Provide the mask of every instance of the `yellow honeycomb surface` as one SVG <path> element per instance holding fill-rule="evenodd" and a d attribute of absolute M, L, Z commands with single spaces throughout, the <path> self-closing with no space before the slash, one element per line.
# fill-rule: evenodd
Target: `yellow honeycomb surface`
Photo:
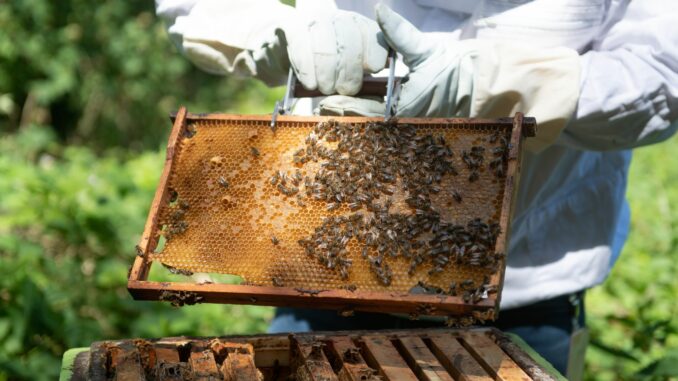
<path fill-rule="evenodd" d="M 249 284 L 319 289 L 354 288 L 363 291 L 407 292 L 420 282 L 446 290 L 452 282 L 460 283 L 470 278 L 477 285 L 503 266 L 503 258 L 493 269 L 453 263 L 447 264 L 442 271 L 430 274 L 433 265 L 426 261 L 409 274 L 410 260 L 401 256 L 384 256 L 392 272 L 392 280 L 388 286 L 379 280 L 361 253 L 361 246 L 356 239 L 347 240 L 345 257 L 352 262 L 344 279 L 337 268 L 329 269 L 307 253 L 298 241 L 309 238 L 326 217 L 359 214 L 368 217 L 373 214 L 364 207 L 350 209 L 347 202 L 339 203 L 336 209 L 328 211 L 328 201 L 315 199 L 305 194 L 303 180 L 297 187 L 300 192 L 287 196 L 270 180 L 280 172 L 292 177 L 298 170 L 303 177 L 313 178 L 322 166 L 322 160 L 295 164 L 294 154 L 307 147 L 306 141 L 317 123 L 311 122 L 279 122 L 275 133 L 265 121 L 239 120 L 198 120 L 188 122 L 193 135 L 180 137 L 174 165 L 167 184 L 170 191 L 170 201 L 159 209 L 158 233 L 161 242 L 151 255 L 151 259 L 181 270 L 239 275 Z M 431 208 L 439 213 L 441 222 L 463 225 L 476 218 L 489 223 L 498 223 L 502 206 L 505 177 L 497 176 L 487 163 L 494 158 L 491 151 L 510 138 L 511 128 L 505 125 L 446 124 L 442 125 L 416 124 L 416 136 L 443 137 L 452 151 L 450 159 L 458 174 L 445 174 L 439 181 L 440 192 L 430 196 Z M 411 215 L 417 212 L 404 201 L 409 197 L 416 197 L 405 190 L 400 179 L 396 178 L 392 195 L 384 195 L 382 200 L 390 198 L 392 202 L 390 212 Z M 478 180 L 470 182 L 471 171 L 461 155 L 478 146 L 485 147 L 485 161 L 478 169 Z M 318 144 L 332 148 L 337 143 L 320 140 Z M 499 240 L 506 239 L 501 231 Z M 455 199 L 455 191 L 462 199 Z"/>

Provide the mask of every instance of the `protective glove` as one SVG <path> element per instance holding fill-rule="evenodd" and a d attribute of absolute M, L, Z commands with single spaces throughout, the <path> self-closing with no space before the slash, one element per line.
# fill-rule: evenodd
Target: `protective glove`
<path fill-rule="evenodd" d="M 552 144 L 556 139 L 575 110 L 579 94 L 580 63 L 577 52 L 567 48 L 559 48 L 535 51 L 528 46 L 521 44 L 472 39 L 459 41 L 434 39 L 421 32 L 395 12 L 380 3 L 376 5 L 377 21 L 388 44 L 400 53 L 409 70 L 402 86 L 397 108 L 397 117 L 484 117 L 489 118 L 508 117 L 519 111 L 536 118 L 539 126 L 537 137 L 526 141 L 527 148 L 536 152 Z M 352 115 L 379 116 L 385 114 L 383 101 L 340 96 L 331 96 L 320 102 L 319 110 L 322 115 Z"/>
<path fill-rule="evenodd" d="M 305 13 L 273 1 L 235 1 L 203 0 L 195 4 L 188 15 L 176 18 L 176 24 L 169 28 L 170 34 L 190 60 L 202 69 L 214 74 L 225 74 L 232 73 L 255 76 L 270 85 L 284 84 L 290 64 L 303 86 L 310 90 L 318 90 L 325 94 L 355 95 L 361 88 L 363 74 L 378 72 L 385 66 L 387 54 L 386 45 L 376 23 L 357 13 L 337 10 L 326 12 Z M 261 12 L 262 7 L 267 8 L 266 12 Z"/>

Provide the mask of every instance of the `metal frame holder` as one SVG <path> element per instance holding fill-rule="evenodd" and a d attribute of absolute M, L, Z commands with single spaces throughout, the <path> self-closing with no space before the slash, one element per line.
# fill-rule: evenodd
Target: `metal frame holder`
<path fill-rule="evenodd" d="M 396 115 L 396 108 L 400 87 L 396 84 L 395 71 L 396 53 L 394 49 L 389 49 L 387 63 L 389 71 L 386 87 L 386 103 L 384 115 L 384 122 Z M 290 113 L 292 99 L 295 98 L 297 82 L 296 76 L 292 68 L 289 68 L 285 94 L 282 100 L 276 101 L 272 115 L 270 126 L 275 132 L 278 115 L 286 115 Z M 302 93 L 305 96 L 322 96 L 327 95 L 316 91 Z M 364 77 L 363 84 L 373 81 L 374 77 Z M 365 95 L 362 89 L 356 96 Z"/>

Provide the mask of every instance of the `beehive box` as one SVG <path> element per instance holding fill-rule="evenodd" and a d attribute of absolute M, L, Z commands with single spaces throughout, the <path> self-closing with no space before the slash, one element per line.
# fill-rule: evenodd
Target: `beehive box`
<path fill-rule="evenodd" d="M 500 331 L 489 328 L 463 329 L 445 329 L 377 331 L 352 331 L 305 334 L 207 338 L 179 338 L 116 340 L 92 343 L 88 351 L 81 352 L 72 365 L 72 373 L 67 380 L 192 380 L 265 381 L 297 380 L 350 381 L 439 381 L 468 380 L 479 381 L 500 380 L 504 381 L 555 380 L 554 376 L 537 363 Z"/>
<path fill-rule="evenodd" d="M 535 121 L 518 114 L 513 118 L 490 120 L 464 119 L 403 119 L 386 123 L 376 118 L 344 117 L 340 118 L 280 116 L 275 129 L 270 128 L 270 116 L 250 116 L 219 114 L 189 114 L 183 107 L 176 115 L 167 150 L 165 166 L 129 278 L 128 289 L 136 299 L 166 300 L 178 305 L 205 302 L 291 306 L 404 313 L 412 315 L 440 315 L 487 320 L 494 319 L 501 292 L 512 199 L 518 180 L 521 141 L 535 132 Z M 197 272 L 239 275 L 244 281 L 240 284 L 150 281 L 148 276 L 151 263 L 160 262 L 175 273 L 188 274 Z"/>

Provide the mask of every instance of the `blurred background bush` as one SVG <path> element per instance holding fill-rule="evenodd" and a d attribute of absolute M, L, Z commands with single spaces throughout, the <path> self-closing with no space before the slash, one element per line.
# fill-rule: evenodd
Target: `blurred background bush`
<path fill-rule="evenodd" d="M 134 247 L 142 230 L 164 160 L 164 147 L 170 126 L 168 114 L 185 104 L 194 112 L 268 113 L 281 92 L 247 79 L 211 77 L 192 67 L 171 45 L 162 24 L 154 16 L 152 2 L 113 2 L 27 0 L 0 2 L 0 380 L 56 380 L 62 354 L 67 348 L 87 346 L 95 340 L 176 335 L 216 335 L 263 332 L 273 312 L 270 308 L 211 305 L 200 305 L 176 309 L 161 303 L 132 301 L 125 288 L 127 271 L 135 254 Z M 629 193 L 633 211 L 632 235 L 610 279 L 587 295 L 588 321 L 593 335 L 587 358 L 588 380 L 669 379 L 678 373 L 678 328 L 676 300 L 678 293 L 678 210 L 678 168 L 669 159 L 678 147 L 675 138 L 666 144 L 638 150 L 633 162 Z"/>

